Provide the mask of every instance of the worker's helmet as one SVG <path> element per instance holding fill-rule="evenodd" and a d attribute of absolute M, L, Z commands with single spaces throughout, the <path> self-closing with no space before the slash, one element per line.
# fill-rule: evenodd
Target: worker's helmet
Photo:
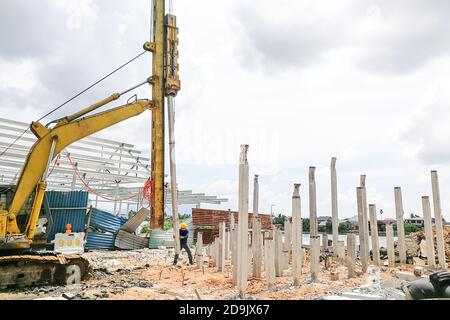
<path fill-rule="evenodd" d="M 187 227 L 186 223 L 181 223 L 181 229 L 183 229 L 183 230 L 187 228 Z"/>

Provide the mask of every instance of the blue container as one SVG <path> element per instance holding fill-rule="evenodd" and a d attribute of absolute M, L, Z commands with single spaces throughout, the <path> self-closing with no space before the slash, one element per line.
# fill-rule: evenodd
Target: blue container
<path fill-rule="evenodd" d="M 66 224 L 72 224 L 72 232 L 84 232 L 85 228 L 88 199 L 88 192 L 84 191 L 73 191 L 69 192 L 55 191 L 47 191 L 45 194 L 50 209 L 50 213 L 52 220 L 52 224 L 47 232 L 47 242 L 54 240 L 56 233 L 64 233 L 66 229 Z"/>
<path fill-rule="evenodd" d="M 108 212 L 94 208 L 93 207 L 91 215 L 89 226 L 94 227 L 106 232 L 115 233 L 120 229 L 122 225 L 126 223 L 127 219 L 122 217 L 118 217 Z"/>
<path fill-rule="evenodd" d="M 107 233 L 102 233 L 89 231 L 87 235 L 86 243 L 85 244 L 85 248 L 90 249 L 102 249 L 111 250 L 115 248 L 114 246 L 115 240 L 115 234 Z"/>

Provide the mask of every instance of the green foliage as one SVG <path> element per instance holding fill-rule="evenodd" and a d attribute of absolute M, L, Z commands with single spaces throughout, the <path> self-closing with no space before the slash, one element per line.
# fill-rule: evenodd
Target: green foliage
<path fill-rule="evenodd" d="M 331 221 L 327 221 L 326 226 L 326 231 L 328 234 L 332 234 L 332 223 Z"/>
<path fill-rule="evenodd" d="M 172 228 L 173 228 L 173 224 L 172 219 L 165 219 L 164 224 L 163 230 L 168 230 Z"/>
<path fill-rule="evenodd" d="M 302 220 L 303 232 L 308 232 L 309 234 L 310 228 L 310 219 L 308 218 L 303 218 Z"/>
<path fill-rule="evenodd" d="M 145 223 L 147 224 L 144 224 L 141 230 L 141 234 L 146 234 L 149 230 L 149 223 Z"/>
<path fill-rule="evenodd" d="M 272 215 L 272 223 L 275 225 L 281 225 L 281 230 L 284 230 L 284 224 L 286 216 L 280 213 L 278 216 Z"/>
<path fill-rule="evenodd" d="M 207 230 L 217 230 L 220 228 L 217 226 L 193 226 L 192 229 Z"/>
<path fill-rule="evenodd" d="M 341 234 L 345 234 L 353 229 L 353 227 L 351 223 L 347 221 L 344 222 L 339 224 L 338 231 Z"/>
<path fill-rule="evenodd" d="M 422 230 L 423 229 L 413 224 L 408 224 L 408 223 L 404 225 L 405 234 L 407 234 L 415 232 Z"/>
<path fill-rule="evenodd" d="M 179 217 L 180 221 L 184 221 L 190 218 L 191 216 L 191 214 L 179 214 Z"/>

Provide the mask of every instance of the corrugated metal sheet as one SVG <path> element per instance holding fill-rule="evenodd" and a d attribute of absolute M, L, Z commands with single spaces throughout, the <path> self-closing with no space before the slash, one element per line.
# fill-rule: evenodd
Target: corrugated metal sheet
<path fill-rule="evenodd" d="M 173 248 L 174 246 L 173 232 L 171 231 L 155 230 L 151 230 L 149 244 L 149 248 L 152 249 L 156 249 L 160 246 L 164 246 L 169 248 Z"/>
<path fill-rule="evenodd" d="M 165 231 L 161 230 L 151 230 L 149 244 L 149 249 L 156 249 L 160 246 L 164 246 L 170 248 L 174 247 L 173 229 Z M 187 229 L 189 230 L 188 245 L 192 246 L 194 242 L 194 232 L 193 228 L 192 219 L 190 219 L 185 222 L 187 225 Z"/>
<path fill-rule="evenodd" d="M 218 226 L 221 222 L 225 221 L 227 227 L 229 227 L 230 221 L 230 216 L 229 211 L 222 210 L 218 210 L 202 209 L 192 208 L 192 218 L 194 227 L 209 226 Z M 262 227 L 263 230 L 268 230 L 272 228 L 271 216 L 268 214 L 258 214 L 261 219 Z M 249 213 L 248 226 L 250 228 L 252 227 L 253 213 Z M 235 222 L 238 222 L 238 212 L 234 212 Z"/>
<path fill-rule="evenodd" d="M 143 237 L 129 233 L 123 230 L 119 230 L 116 236 L 115 242 L 115 246 L 121 249 L 130 250 L 141 249 L 146 248 L 148 247 L 149 239 L 145 237 Z"/>
<path fill-rule="evenodd" d="M 48 242 L 54 240 L 56 233 L 65 233 L 66 225 L 71 223 L 73 232 L 84 232 L 85 228 L 88 199 L 88 192 L 82 191 L 73 191 L 69 192 L 57 191 L 46 191 L 45 196 L 49 205 L 52 220 L 52 224 L 49 229 L 47 237 Z"/>
<path fill-rule="evenodd" d="M 130 233 L 131 233 L 135 232 L 138 227 L 150 216 L 150 210 L 143 208 L 141 208 L 138 212 L 125 223 L 120 229 Z"/>
<path fill-rule="evenodd" d="M 87 238 L 85 246 L 88 249 L 106 249 L 111 250 L 115 248 L 114 244 L 115 242 L 115 235 L 111 233 L 102 233 L 89 231 L 87 235 Z"/>
<path fill-rule="evenodd" d="M 91 227 L 94 227 L 107 232 L 115 233 L 126 223 L 127 219 L 122 217 L 118 217 L 108 212 L 94 208 L 93 208 L 91 213 L 90 224 Z"/>

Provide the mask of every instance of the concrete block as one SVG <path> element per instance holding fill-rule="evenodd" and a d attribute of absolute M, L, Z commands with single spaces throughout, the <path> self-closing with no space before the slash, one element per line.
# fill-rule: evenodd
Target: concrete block
<path fill-rule="evenodd" d="M 62 297 L 48 297 L 33 299 L 34 300 L 67 300 L 67 299 L 61 296 Z"/>
<path fill-rule="evenodd" d="M 425 266 L 426 264 L 426 262 L 420 258 L 416 257 L 413 257 L 413 264 L 417 266 Z"/>
<path fill-rule="evenodd" d="M 352 292 L 343 292 L 342 295 L 343 297 L 354 298 L 364 300 L 383 300 L 383 297 L 382 297 L 378 295 L 365 294 Z"/>
<path fill-rule="evenodd" d="M 400 271 L 396 271 L 395 273 L 395 277 L 401 279 L 401 280 L 412 281 L 417 280 L 417 277 L 412 273 Z"/>
<path fill-rule="evenodd" d="M 390 296 L 393 296 L 394 298 L 394 300 L 406 300 L 406 294 L 398 290 L 393 290 L 389 292 Z"/>
<path fill-rule="evenodd" d="M 417 277 L 421 277 L 423 275 L 424 269 L 423 267 L 417 266 L 415 267 L 414 268 L 414 275 Z"/>
<path fill-rule="evenodd" d="M 337 295 L 330 295 L 332 296 L 328 296 L 321 298 L 324 300 L 360 300 L 362 299 L 355 298 L 345 297 Z"/>

